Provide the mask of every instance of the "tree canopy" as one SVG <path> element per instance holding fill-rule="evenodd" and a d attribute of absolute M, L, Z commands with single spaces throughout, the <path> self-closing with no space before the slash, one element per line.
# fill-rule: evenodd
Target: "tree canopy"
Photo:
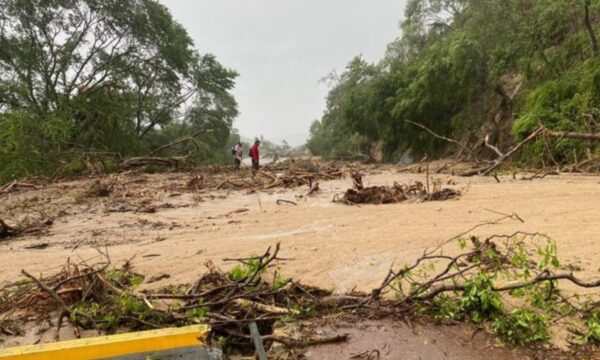
<path fill-rule="evenodd" d="M 448 152 L 448 143 L 431 135 L 412 123 L 419 123 L 441 135 L 473 143 L 486 132 L 501 148 L 510 145 L 512 141 L 524 138 L 540 124 L 556 130 L 594 130 L 599 114 L 600 60 L 596 33 L 600 16 L 600 0 L 561 0 L 549 1 L 515 0 L 496 1 L 480 0 L 409 0 L 406 6 L 401 37 L 389 44 L 385 58 L 371 65 L 359 57 L 352 60 L 341 75 L 329 77 L 332 84 L 327 100 L 327 107 L 321 119 L 312 124 L 308 146 L 313 153 L 332 158 L 368 154 L 376 143 L 381 141 L 384 159 L 397 160 L 403 154 L 440 156 Z M 565 161 L 582 154 L 586 147 L 581 141 L 561 140 L 548 152 L 539 142 L 528 147 L 529 154 L 551 157 L 556 161 Z"/>
<path fill-rule="evenodd" d="M 236 72 L 223 67 L 212 54 L 201 55 L 194 48 L 193 42 L 183 27 L 174 20 L 166 8 L 154 0 L 0 0 L 0 125 L 0 178 L 22 176 L 28 173 L 50 172 L 74 159 L 65 154 L 100 153 L 114 153 L 124 156 L 142 154 L 181 136 L 202 129 L 212 129 L 212 133 L 202 136 L 192 148 L 185 145 L 169 150 L 179 153 L 191 152 L 197 161 L 216 161 L 225 155 L 233 120 L 237 115 L 237 104 L 230 91 L 235 85 Z"/>

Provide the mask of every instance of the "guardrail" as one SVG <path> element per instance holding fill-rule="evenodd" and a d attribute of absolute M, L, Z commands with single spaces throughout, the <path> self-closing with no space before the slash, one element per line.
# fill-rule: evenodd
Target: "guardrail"
<path fill-rule="evenodd" d="M 221 359 L 221 351 L 209 348 L 206 343 L 211 327 L 204 325 L 195 325 L 181 328 L 172 328 L 104 336 L 37 345 L 17 347 L 0 350 L 0 360 L 77 360 L 98 359 L 133 360 L 159 359 L 164 360 L 174 359 L 185 360 L 216 360 Z"/>

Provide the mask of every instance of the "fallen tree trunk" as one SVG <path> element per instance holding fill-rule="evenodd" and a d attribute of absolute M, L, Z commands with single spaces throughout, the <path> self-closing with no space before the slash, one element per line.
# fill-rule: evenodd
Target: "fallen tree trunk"
<path fill-rule="evenodd" d="M 581 133 L 561 131 L 553 131 L 543 128 L 545 135 L 552 137 L 561 138 L 565 138 L 585 140 L 596 140 L 596 141 L 600 140 L 600 134 L 592 133 Z"/>

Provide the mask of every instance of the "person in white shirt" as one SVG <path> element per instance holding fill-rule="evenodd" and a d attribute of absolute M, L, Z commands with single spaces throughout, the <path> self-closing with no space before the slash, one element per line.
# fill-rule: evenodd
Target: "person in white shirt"
<path fill-rule="evenodd" d="M 243 153 L 243 145 L 241 141 L 238 141 L 233 150 L 234 162 L 234 164 L 237 170 L 239 170 L 241 166 L 242 157 Z"/>

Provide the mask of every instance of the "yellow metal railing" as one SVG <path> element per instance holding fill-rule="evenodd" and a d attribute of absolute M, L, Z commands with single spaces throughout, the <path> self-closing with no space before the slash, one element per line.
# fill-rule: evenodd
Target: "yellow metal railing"
<path fill-rule="evenodd" d="M 201 345 L 205 344 L 210 328 L 204 324 L 179 328 L 173 328 L 105 336 L 44 344 L 0 349 L 0 360 L 68 360 L 101 359 L 144 353 L 151 353 Z"/>

